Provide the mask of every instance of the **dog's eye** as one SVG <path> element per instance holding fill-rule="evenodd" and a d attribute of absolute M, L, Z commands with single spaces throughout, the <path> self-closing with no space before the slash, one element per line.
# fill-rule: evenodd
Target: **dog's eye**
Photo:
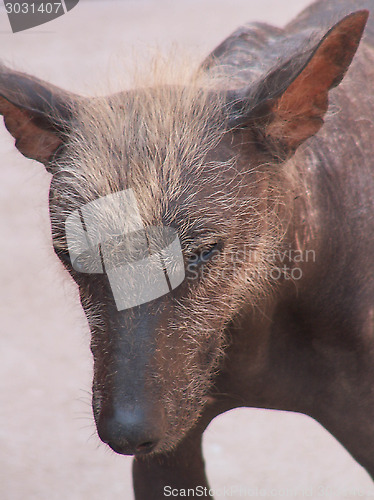
<path fill-rule="evenodd" d="M 101 253 L 94 251 L 93 249 L 83 252 L 75 258 L 73 262 L 72 262 L 70 254 L 68 251 L 58 251 L 57 253 L 59 257 L 62 262 L 66 267 L 71 268 L 75 271 L 82 274 L 102 274 L 103 272 L 101 257 Z"/>
<path fill-rule="evenodd" d="M 212 259 L 216 255 L 218 254 L 221 248 L 220 243 L 216 242 L 203 246 L 196 250 L 191 253 L 189 260 L 191 264 L 196 265 L 200 265 L 205 263 Z"/>
<path fill-rule="evenodd" d="M 72 264 L 73 269 L 79 273 L 89 273 L 88 268 L 87 270 L 88 267 L 83 256 L 79 255 L 74 261 Z"/>

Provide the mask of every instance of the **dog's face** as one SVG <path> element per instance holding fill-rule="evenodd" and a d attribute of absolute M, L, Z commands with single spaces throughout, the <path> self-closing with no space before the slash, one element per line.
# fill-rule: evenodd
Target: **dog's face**
<path fill-rule="evenodd" d="M 249 259 L 238 262 L 232 258 L 249 238 L 253 247 L 262 248 L 267 235 L 259 235 L 261 199 L 256 182 L 257 170 L 243 176 L 234 157 L 241 149 L 234 146 L 231 134 L 225 133 L 226 119 L 222 113 L 222 102 L 198 88 L 163 87 L 88 103 L 75 114 L 75 129 L 55 159 L 50 195 L 50 213 L 55 251 L 78 285 L 82 304 L 90 324 L 94 359 L 93 408 L 100 437 L 116 451 L 123 453 L 137 453 L 168 450 L 174 446 L 197 420 L 206 400 L 212 379 L 223 349 L 225 327 L 242 305 L 242 295 L 248 293 L 249 285 L 245 270 L 254 264 Z M 67 224 L 76 215 L 76 226 L 94 238 L 92 230 L 100 232 L 101 248 L 92 249 L 99 267 L 93 269 L 91 260 L 75 262 L 69 247 Z M 162 287 L 154 267 L 146 260 L 160 253 L 170 285 L 166 292 L 155 293 L 152 299 L 131 303 L 135 283 L 148 298 L 151 287 Z M 173 247 L 176 253 L 165 253 L 165 249 Z"/>

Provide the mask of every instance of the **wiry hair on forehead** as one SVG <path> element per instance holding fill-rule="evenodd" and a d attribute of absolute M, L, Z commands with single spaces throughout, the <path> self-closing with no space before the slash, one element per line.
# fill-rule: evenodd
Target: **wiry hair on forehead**
<path fill-rule="evenodd" d="M 132 188 L 144 225 L 175 225 L 187 249 L 228 236 L 232 233 L 234 220 L 239 219 L 251 235 L 256 234 L 264 219 L 268 219 L 269 202 L 277 200 L 282 183 L 270 165 L 263 165 L 251 176 L 251 164 L 243 171 L 237 168 L 234 153 L 212 158 L 209 154 L 218 144 L 226 132 L 230 113 L 225 90 L 230 90 L 233 80 L 219 72 L 206 74 L 192 65 L 175 63 L 175 58 L 163 60 L 157 58 L 147 71 L 136 71 L 132 89 L 106 96 L 82 99 L 72 105 L 73 125 L 67 138 L 64 152 L 57 161 L 50 208 L 55 247 L 66 247 L 64 223 L 67 217 L 75 210 L 92 201 L 123 190 Z M 96 223 L 103 225 L 113 222 L 116 227 L 125 227 L 127 221 L 121 221 L 122 214 L 108 202 L 104 211 L 97 214 Z M 261 185 L 261 193 L 256 188 Z"/>
<path fill-rule="evenodd" d="M 137 72 L 135 79 L 135 88 L 108 96 L 83 99 L 72 105 L 73 122 L 63 153 L 57 161 L 54 185 L 56 193 L 54 200 L 59 207 L 59 216 L 66 218 L 72 211 L 93 200 L 129 188 L 133 190 L 144 221 L 150 224 L 165 218 L 172 219 L 176 208 L 183 201 L 184 205 L 192 204 L 202 187 L 201 175 L 204 171 L 204 182 L 211 186 L 210 190 L 217 193 L 216 201 L 223 196 L 223 174 L 234 164 L 231 160 L 207 161 L 207 154 L 217 145 L 226 129 L 225 94 L 222 90 L 222 79 L 211 79 L 201 71 L 182 68 L 170 70 L 170 65 L 157 61 L 141 79 Z"/>

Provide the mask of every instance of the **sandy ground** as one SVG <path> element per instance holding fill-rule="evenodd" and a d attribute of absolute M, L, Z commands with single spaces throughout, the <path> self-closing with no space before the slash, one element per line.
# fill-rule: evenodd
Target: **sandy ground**
<path fill-rule="evenodd" d="M 52 253 L 47 208 L 49 176 L 40 165 L 19 155 L 4 128 L 0 127 L 1 166 L 0 171 L 0 256 L 1 260 L 0 317 L 0 500 L 61 500 L 133 498 L 131 482 L 131 458 L 116 455 L 98 441 L 96 436 L 90 406 L 90 389 L 92 366 L 88 345 L 89 335 L 84 316 L 79 306 L 75 287 Z M 307 0 L 199 0 L 82 1 L 74 10 L 56 21 L 23 33 L 12 35 L 4 10 L 0 8 L 0 58 L 7 63 L 74 91 L 88 93 L 104 83 L 134 48 L 141 58 L 153 44 L 166 49 L 175 43 L 203 56 L 241 23 L 251 20 L 265 20 L 281 26 L 307 4 Z M 208 473 L 213 489 L 226 489 L 226 498 L 369 498 L 374 495 L 374 488 L 367 474 L 332 437 L 310 418 L 295 414 L 247 409 L 233 411 L 215 420 L 206 432 L 204 444 Z M 223 498 L 223 491 L 218 491 L 217 498 Z"/>

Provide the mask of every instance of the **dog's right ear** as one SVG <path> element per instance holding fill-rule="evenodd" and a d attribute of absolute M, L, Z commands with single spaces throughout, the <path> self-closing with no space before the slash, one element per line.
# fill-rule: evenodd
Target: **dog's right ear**
<path fill-rule="evenodd" d="M 69 131 L 71 124 L 73 106 L 81 97 L 69 93 L 31 76 L 13 70 L 0 65 L 0 112 L 4 117 L 4 121 L 7 129 L 16 140 L 15 145 L 24 156 L 34 159 L 44 164 L 49 171 L 53 171 L 52 162 L 56 152 L 63 143 Z"/>

